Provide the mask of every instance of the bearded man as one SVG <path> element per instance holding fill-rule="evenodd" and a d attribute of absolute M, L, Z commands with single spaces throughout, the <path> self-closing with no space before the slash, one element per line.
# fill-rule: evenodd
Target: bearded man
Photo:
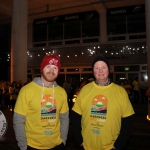
<path fill-rule="evenodd" d="M 64 89 L 58 85 L 55 81 L 59 74 L 61 65 L 60 62 L 60 58 L 56 55 L 48 55 L 43 58 L 40 67 L 41 77 L 37 77 L 33 79 L 33 81 L 22 87 L 19 93 L 16 103 L 14 111 L 13 122 L 14 129 L 19 148 L 22 150 L 35 150 L 39 149 L 46 150 L 64 150 L 68 132 L 69 120 L 69 112 L 67 99 L 67 95 Z"/>

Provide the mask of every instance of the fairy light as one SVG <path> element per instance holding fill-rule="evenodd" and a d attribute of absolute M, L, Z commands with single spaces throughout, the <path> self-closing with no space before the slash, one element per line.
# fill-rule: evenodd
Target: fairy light
<path fill-rule="evenodd" d="M 83 50 L 85 49 L 81 50 L 83 51 L 77 50 L 77 53 L 72 56 L 71 54 L 66 54 L 66 57 L 69 58 L 73 57 L 77 57 L 85 55 L 89 56 L 104 55 L 117 55 L 122 54 L 120 55 L 127 54 L 129 55 L 145 53 L 147 52 L 146 50 L 146 46 L 144 45 L 138 46 L 134 45 L 134 47 L 129 45 L 122 46 L 122 47 L 118 45 L 101 45 L 103 46 L 97 45 L 93 46 L 89 46 L 87 49 Z M 41 52 L 36 53 L 37 54 L 32 53 L 32 56 L 30 53 L 31 51 L 32 50 L 28 51 L 27 50 L 27 55 L 30 57 L 36 57 L 37 57 L 41 56 L 43 51 L 45 51 L 45 55 L 47 55 L 54 54 L 54 53 L 59 56 L 60 58 L 60 53 L 59 55 L 57 54 L 57 50 L 51 49 L 52 50 L 48 50 L 43 47 L 40 51 Z M 9 59 L 10 59 L 9 56 L 11 54 L 7 54 Z"/>

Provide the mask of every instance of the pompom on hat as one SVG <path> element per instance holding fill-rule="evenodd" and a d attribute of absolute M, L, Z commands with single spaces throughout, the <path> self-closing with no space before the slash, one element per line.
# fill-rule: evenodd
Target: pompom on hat
<path fill-rule="evenodd" d="M 108 68 L 108 69 L 110 73 L 110 66 L 108 61 L 105 57 L 99 56 L 98 56 L 93 60 L 92 65 L 92 70 L 93 72 L 94 65 L 97 61 L 101 61 L 105 62 Z"/>
<path fill-rule="evenodd" d="M 43 59 L 40 66 L 40 72 L 42 72 L 45 66 L 50 65 L 54 65 L 58 67 L 58 74 L 60 71 L 61 66 L 60 62 L 60 58 L 56 55 L 52 54 L 50 55 L 46 55 Z"/>

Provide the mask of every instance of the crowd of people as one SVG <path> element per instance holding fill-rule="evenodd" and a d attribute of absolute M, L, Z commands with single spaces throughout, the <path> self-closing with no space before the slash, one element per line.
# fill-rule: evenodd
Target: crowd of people
<path fill-rule="evenodd" d="M 22 84 L 22 81 L 20 80 L 16 81 L 14 81 L 11 83 L 7 81 L 0 81 L 0 107 L 2 107 L 6 109 L 10 109 L 12 112 L 13 113 L 14 108 L 19 92 L 23 85 L 24 85 L 27 83 Z M 28 81 L 29 83 L 29 80 Z"/>
<path fill-rule="evenodd" d="M 141 81 L 139 83 L 139 80 L 137 76 L 136 76 L 131 84 L 129 81 L 130 80 L 124 79 L 120 84 L 124 89 L 125 87 L 125 89 L 128 94 L 130 101 L 136 104 L 140 102 L 140 100 L 143 104 L 146 103 L 147 103 L 148 97 L 147 99 L 146 93 L 148 90 L 148 82 L 144 77 L 144 76 L 141 77 Z"/>
<path fill-rule="evenodd" d="M 67 94 L 67 96 L 68 104 L 70 111 L 73 105 L 73 99 L 76 94 L 76 97 L 82 88 L 84 86 L 89 83 L 93 81 L 95 79 L 91 78 L 87 79 L 87 78 L 84 79 L 80 82 L 71 77 L 67 77 L 67 79 L 65 82 L 64 80 L 63 87 L 65 90 Z"/>
<path fill-rule="evenodd" d="M 56 80 L 60 72 L 61 64 L 60 59 L 57 55 L 51 54 L 44 57 L 40 65 L 41 76 L 35 78 L 27 84 L 22 85 L 20 81 L 14 81 L 10 84 L 5 81 L 1 83 L 1 103 L 6 109 L 11 107 L 13 114 L 13 125 L 17 142 L 20 150 L 38 150 L 42 149 L 53 150 L 65 150 L 65 146 L 69 128 L 69 122 L 71 122 L 74 136 L 78 144 L 80 150 L 123 150 L 128 139 L 131 133 L 133 121 L 134 111 L 130 98 L 134 95 L 133 100 L 137 104 L 139 100 L 139 94 L 146 96 L 146 92 L 148 88 L 147 81 L 146 83 L 142 77 L 142 82 L 138 83 L 138 77 L 135 77 L 135 79 L 130 86 L 128 79 L 126 80 L 120 85 L 113 83 L 109 77 L 110 67 L 108 60 L 104 57 L 99 56 L 94 59 L 91 66 L 94 78 L 90 78 L 89 80 L 84 80 L 78 85 L 73 84 L 74 82 L 71 77 L 67 78 L 62 87 L 57 84 Z M 72 97 L 76 88 L 79 88 L 79 92 L 75 104 L 72 106 Z M 141 101 L 145 102 L 144 97 Z M 150 97 L 150 91 L 147 95 Z"/>

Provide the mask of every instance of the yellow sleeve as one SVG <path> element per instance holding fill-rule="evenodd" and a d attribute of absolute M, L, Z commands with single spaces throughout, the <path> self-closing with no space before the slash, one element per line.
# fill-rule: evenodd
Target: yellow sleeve
<path fill-rule="evenodd" d="M 82 95 L 81 97 L 82 93 L 80 90 L 78 97 L 77 95 L 77 98 L 72 109 L 72 110 L 81 115 L 82 114 L 81 107 L 81 99 Z"/>
<path fill-rule="evenodd" d="M 122 99 L 122 115 L 123 119 L 125 117 L 127 117 L 135 113 L 133 109 L 132 105 L 128 97 L 128 94 L 124 91 Z"/>
<path fill-rule="evenodd" d="M 22 115 L 26 116 L 28 111 L 28 106 L 29 108 L 28 103 L 28 98 L 26 93 L 27 93 L 25 89 L 23 87 L 20 91 L 18 96 L 17 99 L 15 106 L 14 111 L 15 112 Z"/>

